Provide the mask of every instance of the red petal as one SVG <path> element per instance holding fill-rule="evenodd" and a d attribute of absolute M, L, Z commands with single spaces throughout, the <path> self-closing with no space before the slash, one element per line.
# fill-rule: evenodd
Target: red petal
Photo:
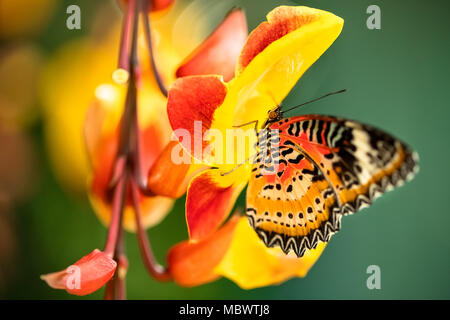
<path fill-rule="evenodd" d="M 200 174 L 192 180 L 187 193 L 186 206 L 186 216 L 190 239 L 196 241 L 202 239 L 208 236 L 216 230 L 229 214 L 233 207 L 237 197 L 242 190 L 242 186 L 226 185 L 219 185 L 216 175 L 220 175 L 217 170 L 212 169 Z"/>
<path fill-rule="evenodd" d="M 250 34 L 245 44 L 239 57 L 237 69 L 239 73 L 262 51 L 273 42 L 304 25 L 308 24 L 317 19 L 317 17 L 311 14 L 301 14 L 296 7 L 280 6 L 272 11 L 268 16 L 268 21 L 262 23 L 255 29 Z"/>
<path fill-rule="evenodd" d="M 245 15 L 242 9 L 233 9 L 226 17 L 223 21 L 209 37 L 197 48 L 188 56 L 176 72 L 176 77 L 181 77 L 191 75 L 196 75 L 215 74 L 222 75 L 225 81 L 231 80 L 234 76 L 234 72 L 237 59 L 247 37 L 247 27 Z"/>
<path fill-rule="evenodd" d="M 201 157 L 201 153 L 207 145 L 203 140 L 204 133 L 211 127 L 215 110 L 222 104 L 226 96 L 227 90 L 226 86 L 219 76 L 190 76 L 176 80 L 173 84 L 169 92 L 167 110 L 170 123 L 174 131 L 182 129 L 187 130 L 190 136 L 182 138 L 181 132 L 175 132 L 183 146 L 193 155 L 199 160 Z M 194 141 L 198 141 L 202 142 L 201 150 L 194 148 Z M 194 124 L 198 121 L 197 125 Z"/>
<path fill-rule="evenodd" d="M 172 247 L 168 255 L 168 264 L 170 272 L 173 277 L 174 281 L 183 286 L 194 286 L 203 284 L 215 280 L 218 276 L 214 271 L 215 267 L 221 262 L 227 251 L 231 242 L 236 226 L 240 219 L 240 215 L 235 215 L 221 228 L 207 238 L 200 242 L 194 243 L 187 241 L 182 242 Z"/>
<path fill-rule="evenodd" d="M 93 252 L 85 256 L 69 267 L 62 271 L 44 275 L 40 277 L 46 281 L 49 286 L 56 289 L 64 289 L 71 294 L 83 296 L 94 292 L 107 283 L 111 278 L 116 270 L 117 264 L 110 256 L 99 250 L 95 249 Z"/>

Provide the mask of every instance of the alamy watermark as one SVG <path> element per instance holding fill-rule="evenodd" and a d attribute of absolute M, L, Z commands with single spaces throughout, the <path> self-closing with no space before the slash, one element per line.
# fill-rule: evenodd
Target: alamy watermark
<path fill-rule="evenodd" d="M 65 280 L 65 284 L 66 288 L 71 290 L 76 289 L 81 289 L 81 271 L 80 267 L 74 265 L 70 265 L 66 270 L 67 276 Z"/>
<path fill-rule="evenodd" d="M 377 289 L 381 289 L 381 270 L 379 266 L 377 265 L 369 265 L 367 268 L 366 273 L 371 275 L 367 278 L 366 285 L 369 290 Z"/>
<path fill-rule="evenodd" d="M 80 30 L 81 28 L 81 10 L 79 6 L 77 5 L 71 5 L 67 7 L 66 12 L 69 15 L 66 20 L 66 27 L 70 30 Z"/>
<path fill-rule="evenodd" d="M 369 7 L 368 5 L 366 12 L 369 16 L 366 21 L 366 25 L 369 30 L 372 30 L 377 29 L 377 30 L 381 29 L 381 10 L 379 6 L 377 5 L 370 5 Z"/>

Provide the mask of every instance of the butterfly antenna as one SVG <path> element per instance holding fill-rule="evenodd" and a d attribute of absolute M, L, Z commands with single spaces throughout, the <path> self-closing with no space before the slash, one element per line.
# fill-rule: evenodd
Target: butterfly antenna
<path fill-rule="evenodd" d="M 309 101 L 293 107 L 287 110 L 283 110 L 283 113 L 287 112 L 305 105 L 310 103 L 315 102 L 329 96 L 346 92 L 346 89 L 343 89 L 338 91 L 329 93 L 322 96 Z"/>

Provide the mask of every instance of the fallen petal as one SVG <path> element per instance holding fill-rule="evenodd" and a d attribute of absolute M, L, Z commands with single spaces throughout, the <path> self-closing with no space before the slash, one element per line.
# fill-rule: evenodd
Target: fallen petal
<path fill-rule="evenodd" d="M 107 283 L 111 278 L 116 270 L 117 264 L 110 256 L 97 249 L 85 256 L 69 267 L 61 271 L 40 276 L 42 280 L 46 281 L 49 286 L 55 289 L 65 289 L 68 293 L 76 295 L 83 296 L 94 292 Z"/>

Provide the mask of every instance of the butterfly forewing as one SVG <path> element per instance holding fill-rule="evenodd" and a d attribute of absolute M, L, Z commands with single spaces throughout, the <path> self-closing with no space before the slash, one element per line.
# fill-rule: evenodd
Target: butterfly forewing
<path fill-rule="evenodd" d="M 299 256 L 303 255 L 306 249 L 314 248 L 320 241 L 328 241 L 332 235 L 340 229 L 340 220 L 343 215 L 355 212 L 362 208 L 371 204 L 376 197 L 411 178 L 417 170 L 417 156 L 404 144 L 385 132 L 357 122 L 328 116 L 312 115 L 289 118 L 273 124 L 259 133 L 259 148 L 247 192 L 247 215 L 252 226 L 268 247 L 279 246 L 287 254 L 291 249 Z"/>

